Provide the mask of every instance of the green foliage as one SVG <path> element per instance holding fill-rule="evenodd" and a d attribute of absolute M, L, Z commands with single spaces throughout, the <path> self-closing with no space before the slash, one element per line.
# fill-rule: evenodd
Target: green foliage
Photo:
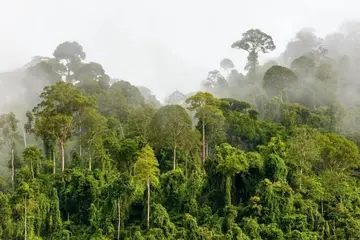
<path fill-rule="evenodd" d="M 300 31 L 286 47 L 283 58 L 291 70 L 272 60 L 258 67 L 258 55 L 275 49 L 272 37 L 258 30 L 249 30 L 232 46 L 249 52 L 246 76 L 236 70 L 231 60 L 225 59 L 219 65 L 227 74 L 215 69 L 208 74 L 206 90 L 189 96 L 176 91 L 167 100 L 180 105 L 161 105 L 148 88 L 136 87 L 125 81 L 110 78 L 100 63 L 83 62 L 86 55 L 79 42 L 64 42 L 55 49 L 53 57 L 35 57 L 23 71 L 31 75 L 22 80 L 27 88 L 24 97 L 32 106 L 43 88 L 39 103 L 32 111 L 0 115 L 0 239 L 357 239 L 360 231 L 359 147 L 358 126 L 360 122 L 358 106 L 349 106 L 353 94 L 338 94 L 346 89 L 350 74 L 344 74 L 353 67 L 344 57 L 319 46 L 321 40 L 308 30 Z M 263 84 L 253 84 L 254 80 L 263 78 Z M 29 121 L 23 127 L 23 113 Z M 10 177 L 6 174 L 8 165 L 11 171 Z M 56 171 L 61 162 L 62 171 Z"/>
<path fill-rule="evenodd" d="M 295 72 L 298 77 L 303 79 L 308 77 L 312 75 L 315 68 L 315 64 L 314 60 L 309 57 L 305 56 L 300 56 L 300 57 L 294 60 L 291 64 L 291 69 Z"/>
<path fill-rule="evenodd" d="M 183 149 L 186 145 L 186 143 L 192 135 L 191 134 L 192 128 L 191 124 L 191 120 L 189 116 L 186 112 L 184 108 L 179 105 L 168 105 L 159 109 L 152 118 L 151 125 L 152 132 L 151 133 L 150 140 L 153 146 L 158 150 L 162 147 L 168 147 L 173 149 L 173 169 L 176 169 L 177 161 L 177 151 Z"/>
<path fill-rule="evenodd" d="M 136 162 L 134 166 L 136 175 L 135 179 L 141 183 L 145 183 L 148 181 L 155 186 L 159 184 L 159 180 L 158 177 L 160 173 L 158 169 L 158 163 L 153 151 L 149 145 L 146 145 L 141 151 Z"/>
<path fill-rule="evenodd" d="M 289 69 L 288 68 L 277 65 L 275 65 L 268 69 L 265 74 L 263 80 L 263 84 L 264 88 L 269 94 L 273 96 L 276 95 L 280 95 L 282 100 L 282 98 L 283 93 L 282 92 L 283 90 L 292 86 L 298 81 L 297 76 Z"/>
<path fill-rule="evenodd" d="M 322 135 L 317 138 L 317 143 L 320 147 L 320 155 L 322 160 L 319 167 L 321 170 L 340 171 L 349 171 L 358 166 L 360 162 L 359 161 L 359 151 L 356 145 L 352 142 L 341 136 L 334 134 L 330 133 L 328 134 Z"/>

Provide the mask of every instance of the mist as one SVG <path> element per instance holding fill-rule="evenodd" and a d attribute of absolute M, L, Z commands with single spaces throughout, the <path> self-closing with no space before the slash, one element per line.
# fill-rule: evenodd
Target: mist
<path fill-rule="evenodd" d="M 216 1 L 121 0 L 89 1 L 0 0 L 0 239 L 263 239 L 356 239 L 360 230 L 360 200 L 360 21 L 356 1 L 267 1 L 263 0 L 245 1 L 232 0 Z"/>
<path fill-rule="evenodd" d="M 111 77 L 128 80 L 135 85 L 143 85 L 152 89 L 161 101 L 176 89 L 182 92 L 192 92 L 199 87 L 198 82 L 205 78 L 207 72 L 217 67 L 220 60 L 224 57 L 231 58 L 240 70 L 245 63 L 247 55 L 230 48 L 231 43 L 241 37 L 241 33 L 250 28 L 259 28 L 272 36 L 278 47 L 275 51 L 267 56 L 263 56 L 264 60 L 274 57 L 283 52 L 287 43 L 299 29 L 310 26 L 314 28 L 320 36 L 333 32 L 342 21 L 356 16 L 354 1 L 347 1 L 343 4 L 319 1 L 315 3 L 308 1 L 297 2 L 296 7 L 288 1 L 277 1 L 273 3 L 257 0 L 253 4 L 234 1 L 200 1 L 196 3 L 185 1 L 170 4 L 166 1 L 134 1 L 130 3 L 122 1 L 107 1 L 100 5 L 95 1 L 63 1 L 61 5 L 54 5 L 50 2 L 39 0 L 30 2 L 17 0 L 10 3 L 0 2 L 1 45 L 0 71 L 10 71 L 26 63 L 35 55 L 49 56 L 58 44 L 65 41 L 78 41 L 84 48 L 89 60 L 101 63 Z M 251 6 L 262 6 L 256 9 L 256 17 L 250 16 Z M 62 18 L 64 13 L 75 18 Z M 81 10 L 85 5 L 87 10 Z"/>

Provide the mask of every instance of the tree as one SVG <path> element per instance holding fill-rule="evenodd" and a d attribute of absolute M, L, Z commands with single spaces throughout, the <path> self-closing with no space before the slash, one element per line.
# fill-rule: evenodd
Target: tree
<path fill-rule="evenodd" d="M 112 205 L 116 207 L 118 213 L 117 220 L 117 240 L 120 240 L 121 224 L 122 220 L 121 218 L 122 208 L 124 204 L 128 201 L 131 195 L 134 191 L 134 188 L 131 183 L 131 179 L 129 175 L 127 174 L 120 174 L 122 175 L 116 177 L 108 186 L 107 189 L 108 201 L 110 201 Z"/>
<path fill-rule="evenodd" d="M 312 76 L 312 74 L 315 68 L 315 64 L 314 60 L 307 56 L 300 56 L 300 57 L 293 60 L 291 64 L 291 68 L 302 81 L 302 87 L 304 87 L 304 82 L 307 77 Z"/>
<path fill-rule="evenodd" d="M 233 63 L 230 59 L 226 58 L 224 58 L 220 63 L 220 67 L 224 69 L 227 73 L 228 76 L 229 74 L 229 70 L 233 69 L 234 68 L 234 64 Z"/>
<path fill-rule="evenodd" d="M 57 81 L 61 80 L 61 76 L 56 72 L 59 67 L 59 63 L 55 62 L 53 59 L 40 57 L 36 62 L 33 58 L 34 63 L 28 65 L 25 71 L 24 78 L 22 79 L 22 83 L 26 92 L 26 100 L 28 100 L 30 104 L 35 104 L 41 91 L 45 86 L 56 83 Z"/>
<path fill-rule="evenodd" d="M 30 237 L 29 239 L 32 239 L 34 230 L 32 229 L 33 227 L 30 221 L 28 221 L 30 217 L 35 215 L 35 210 L 37 206 L 37 204 L 35 200 L 35 194 L 34 190 L 28 183 L 22 182 L 20 186 L 17 189 L 15 194 L 15 198 L 17 202 L 16 207 L 17 212 L 21 217 L 23 221 L 24 222 L 20 225 L 20 229 L 24 232 L 21 234 L 24 238 L 26 240 Z"/>
<path fill-rule="evenodd" d="M 99 82 L 99 86 L 103 89 L 108 89 L 109 87 L 110 78 L 105 72 L 101 64 L 95 62 L 91 62 L 89 63 L 83 64 L 78 68 L 74 74 L 74 80 L 79 81 L 79 84 L 82 84 L 88 80 L 94 80 L 98 82 Z"/>
<path fill-rule="evenodd" d="M 287 44 L 285 51 L 283 54 L 283 56 L 285 60 L 285 64 L 289 64 L 295 59 L 301 56 L 306 55 L 307 55 L 317 49 L 320 45 L 322 41 L 322 39 L 318 38 L 315 34 L 315 33 L 314 29 L 305 28 L 297 32 L 295 38 Z"/>
<path fill-rule="evenodd" d="M 327 134 L 318 136 L 316 139 L 318 144 L 320 148 L 320 157 L 322 161 L 316 166 L 320 170 L 328 170 L 332 172 L 346 172 L 351 170 L 359 165 L 360 161 L 359 155 L 359 151 L 357 147 L 354 143 L 342 136 L 332 133 Z"/>
<path fill-rule="evenodd" d="M 245 114 L 247 110 L 251 108 L 250 104 L 246 102 L 241 101 L 231 98 L 220 98 L 221 102 L 220 106 L 221 110 L 225 113 L 234 112 L 232 111 L 237 112 Z"/>
<path fill-rule="evenodd" d="M 128 118 L 126 136 L 131 137 L 139 136 L 143 138 L 145 142 L 147 142 L 152 132 L 150 128 L 150 125 L 154 115 L 156 113 L 156 109 L 151 105 L 147 104 L 139 106 L 136 106 L 129 111 L 129 115 Z"/>
<path fill-rule="evenodd" d="M 186 101 L 186 96 L 182 93 L 179 91 L 177 90 L 175 91 L 166 98 L 165 102 L 168 104 L 181 104 Z"/>
<path fill-rule="evenodd" d="M 129 82 L 120 80 L 116 82 L 111 85 L 110 90 L 112 90 L 116 91 L 124 96 L 127 104 L 132 105 L 141 105 L 145 103 L 145 99 L 143 95 L 141 93 L 138 88 L 130 84 Z"/>
<path fill-rule="evenodd" d="M 243 74 L 238 72 L 236 69 L 232 69 L 230 73 L 227 77 L 228 87 L 229 93 L 229 97 L 236 98 L 243 98 L 243 96 L 242 91 L 238 91 L 241 89 L 243 89 L 246 91 L 247 82 L 244 75 Z"/>
<path fill-rule="evenodd" d="M 65 168 L 65 155 L 64 146 L 66 141 L 70 139 L 75 129 L 78 129 L 79 125 L 79 120 L 84 113 L 90 109 L 95 109 L 95 103 L 93 99 L 84 95 L 70 83 L 58 82 L 54 85 L 45 87 L 44 90 L 40 96 L 42 100 L 33 110 L 35 118 L 35 124 L 34 129 L 36 135 L 44 137 L 50 136 L 49 137 L 57 139 L 59 142 L 59 147 L 62 172 Z"/>
<path fill-rule="evenodd" d="M 54 59 L 55 57 L 56 62 L 61 63 L 56 65 L 58 66 L 57 72 L 68 82 L 72 83 L 74 80 L 74 75 L 81 65 L 82 60 L 84 60 L 86 56 L 85 52 L 83 51 L 83 47 L 77 42 L 75 41 L 71 42 L 67 41 L 62 43 L 57 46 L 53 53 Z"/>
<path fill-rule="evenodd" d="M 10 112 L 10 113 L 0 116 L 0 128 L 2 135 L 2 139 L 0 139 L 0 144 L 2 140 L 2 142 L 6 143 L 7 148 L 10 150 L 10 154 L 11 176 L 11 181 L 14 182 L 15 172 L 14 153 L 16 145 L 16 140 L 20 138 L 20 136 L 17 129 L 18 121 L 14 113 Z"/>
<path fill-rule="evenodd" d="M 146 217 L 147 225 L 147 229 L 149 229 L 150 225 L 150 185 L 157 185 L 159 184 L 159 180 L 158 175 L 159 177 L 160 172 L 158 168 L 159 165 L 152 149 L 149 145 L 146 145 L 142 150 L 134 166 L 135 170 L 135 180 L 142 184 L 146 184 L 147 190 L 147 212 Z"/>
<path fill-rule="evenodd" d="M 326 84 L 325 86 L 329 86 L 332 87 L 332 90 L 336 90 L 334 88 L 336 83 L 337 77 L 337 73 L 334 69 L 334 68 L 331 63 L 322 62 L 317 67 L 315 71 L 315 77 L 320 81 Z"/>
<path fill-rule="evenodd" d="M 293 72 L 288 68 L 277 65 L 272 67 L 267 71 L 266 72 L 264 76 L 263 83 L 264 88 L 269 94 L 274 95 L 280 95 L 280 98 L 282 102 L 283 100 L 283 90 L 292 86 L 296 83 L 298 79 L 297 78 L 294 72 Z"/>
<path fill-rule="evenodd" d="M 3 239 L 11 239 L 12 233 L 13 235 L 13 226 L 14 226 L 12 218 L 12 213 L 10 200 L 10 196 L 1 192 L 0 193 L 0 237 Z"/>
<path fill-rule="evenodd" d="M 273 51 L 276 47 L 273 41 L 272 37 L 263 32 L 258 29 L 251 29 L 243 33 L 242 39 L 237 41 L 233 43 L 231 47 L 237 49 L 241 49 L 247 51 L 249 55 L 248 55 L 247 59 L 248 61 L 245 67 L 245 70 L 249 70 L 255 76 L 256 67 L 258 63 L 259 52 L 267 53 L 269 51 Z"/>
<path fill-rule="evenodd" d="M 205 129 L 206 124 L 214 123 L 221 128 L 224 127 L 220 124 L 225 120 L 223 114 L 219 108 L 216 107 L 220 103 L 218 99 L 214 98 L 210 93 L 204 92 L 199 92 L 186 100 L 186 102 L 189 106 L 188 109 L 192 111 L 196 111 L 196 116 L 199 120 L 201 124 L 202 138 L 202 149 L 203 147 L 202 156 L 202 165 L 204 164 L 206 157 L 206 128 Z"/>
<path fill-rule="evenodd" d="M 226 202 L 227 206 L 231 205 L 231 198 L 232 178 L 237 174 L 242 171 L 246 171 L 250 163 L 248 163 L 244 152 L 241 150 L 233 147 L 227 143 L 224 143 L 216 147 L 215 159 L 220 163 L 216 168 L 219 172 L 223 174 L 226 180 L 225 182 L 226 190 Z"/>
<path fill-rule="evenodd" d="M 99 107 L 100 111 L 103 115 L 116 117 L 123 124 L 128 118 L 129 111 L 131 107 L 143 105 L 145 102 L 145 100 L 138 88 L 125 81 L 118 81 L 113 83 L 103 96 L 99 99 Z"/>
<path fill-rule="evenodd" d="M 151 141 L 157 149 L 164 147 L 173 147 L 173 169 L 176 170 L 176 153 L 178 148 L 181 149 L 184 145 L 187 140 L 188 134 L 192 129 L 192 123 L 190 118 L 184 108 L 179 105 L 168 105 L 159 109 L 152 118 L 151 125 L 152 132 Z"/>
<path fill-rule="evenodd" d="M 30 166 L 30 170 L 32 175 L 32 178 L 35 178 L 35 173 L 37 177 L 38 173 L 39 175 L 39 171 L 41 158 L 42 157 L 39 149 L 33 146 L 26 148 L 23 153 L 23 156 L 24 162 Z"/>
<path fill-rule="evenodd" d="M 85 154 L 88 159 L 88 167 L 90 171 L 92 170 L 93 160 L 97 158 L 100 159 L 106 155 L 105 153 L 104 146 L 103 142 L 106 137 L 110 135 L 110 131 L 107 126 L 105 117 L 101 116 L 96 109 L 88 109 L 83 115 L 80 123 L 79 123 L 81 131 L 79 133 L 78 143 L 79 147 L 79 155 L 82 156 L 82 149 L 85 149 Z"/>
<path fill-rule="evenodd" d="M 289 140 L 288 144 L 287 155 L 287 159 L 289 163 L 293 164 L 297 171 L 299 171 L 300 176 L 299 179 L 299 188 L 301 191 L 304 174 L 310 174 L 312 166 L 316 164 L 320 159 L 320 154 L 319 147 L 316 142 L 316 134 L 309 129 L 303 128 L 299 128 L 296 132 L 295 136 Z"/>
<path fill-rule="evenodd" d="M 153 105 L 151 106 L 158 108 L 156 107 L 161 107 L 161 103 L 157 100 L 156 96 L 153 94 L 151 90 L 143 86 L 137 86 L 137 87 L 143 96 L 145 100 L 145 103 L 148 104 Z"/>
<path fill-rule="evenodd" d="M 214 70 L 209 72 L 207 77 L 204 83 L 205 88 L 209 91 L 218 96 L 222 96 L 226 95 L 228 88 L 228 84 L 224 76 L 217 70 Z"/>

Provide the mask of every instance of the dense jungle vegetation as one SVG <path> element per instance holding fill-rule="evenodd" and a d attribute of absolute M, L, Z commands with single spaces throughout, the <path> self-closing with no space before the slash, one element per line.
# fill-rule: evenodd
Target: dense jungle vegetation
<path fill-rule="evenodd" d="M 358 77 L 360 40 L 358 28 L 350 25 L 338 33 L 333 33 L 321 39 L 308 29 L 301 30 L 287 46 L 285 51 L 279 58 L 259 65 L 259 57 L 277 48 L 271 36 L 257 29 L 250 29 L 229 47 L 248 53 L 244 76 L 227 57 L 220 62 L 219 69 L 210 71 L 199 92 L 184 94 L 178 91 L 169 96 L 165 105 L 160 103 L 147 87 L 133 86 L 130 82 L 111 78 L 99 63 L 85 61 L 86 55 L 79 42 L 64 42 L 57 46 L 51 57 L 36 57 L 25 66 L 13 72 L 2 73 L 0 78 L 11 86 L 23 86 L 21 101 L 7 101 L 7 112 L 0 116 L 1 147 L 0 164 L 0 239 L 32 240 L 49 239 L 110 239 L 205 239 L 273 240 L 360 239 L 360 199 L 359 170 L 360 118 Z"/>

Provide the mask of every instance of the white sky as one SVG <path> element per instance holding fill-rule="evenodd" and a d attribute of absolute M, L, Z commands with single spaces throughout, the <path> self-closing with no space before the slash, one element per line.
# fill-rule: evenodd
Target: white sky
<path fill-rule="evenodd" d="M 258 28 L 272 36 L 277 46 L 276 51 L 266 56 L 268 58 L 277 55 L 284 50 L 287 42 L 303 27 L 313 27 L 319 36 L 335 31 L 343 21 L 359 18 L 360 2 L 355 0 L 272 0 L 254 0 L 250 1 L 234 0 L 112 0 L 0 0 L 0 71 L 7 70 L 23 65 L 35 55 L 50 56 L 57 45 L 65 41 L 77 41 L 83 46 L 89 60 L 101 63 L 111 77 L 124 79 L 134 84 L 148 87 L 155 92 L 160 100 L 176 89 L 185 92 L 195 91 L 199 86 L 200 81 L 206 77 L 208 71 L 218 67 L 220 61 L 225 57 L 232 59 L 238 69 L 242 71 L 247 55 L 242 51 L 231 49 L 231 44 L 241 38 L 241 34 L 251 28 Z"/>

